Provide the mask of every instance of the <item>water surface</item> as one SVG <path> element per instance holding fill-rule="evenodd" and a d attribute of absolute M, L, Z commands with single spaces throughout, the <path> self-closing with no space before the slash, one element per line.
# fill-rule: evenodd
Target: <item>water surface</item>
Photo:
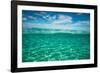
<path fill-rule="evenodd" d="M 80 34 L 64 33 L 60 33 L 48 34 L 32 33 L 23 33 L 22 36 L 23 37 L 22 42 L 22 61 L 25 62 L 35 62 L 50 61 L 56 61 L 71 60 L 77 60 L 90 59 L 90 35 L 88 34 Z"/>

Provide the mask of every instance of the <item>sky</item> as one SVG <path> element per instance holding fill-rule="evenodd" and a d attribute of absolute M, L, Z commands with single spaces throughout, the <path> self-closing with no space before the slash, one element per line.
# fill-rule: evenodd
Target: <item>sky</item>
<path fill-rule="evenodd" d="M 68 12 L 59 12 L 45 11 L 37 11 L 23 10 L 22 13 L 22 21 L 23 27 L 24 29 L 31 28 L 47 29 L 56 29 L 69 31 L 73 30 L 74 31 L 83 31 L 90 32 L 90 14 L 88 13 L 82 13 Z"/>

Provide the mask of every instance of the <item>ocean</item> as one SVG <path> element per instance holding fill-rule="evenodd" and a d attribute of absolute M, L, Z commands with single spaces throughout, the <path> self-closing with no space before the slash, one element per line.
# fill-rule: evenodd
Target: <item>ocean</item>
<path fill-rule="evenodd" d="M 73 60 L 77 60 L 90 59 L 90 34 L 80 34 L 64 33 L 49 33 L 51 34 L 47 33 L 49 34 L 44 33 L 46 34 L 38 33 L 23 33 L 22 36 L 22 62 L 34 62 L 55 61 Z"/>

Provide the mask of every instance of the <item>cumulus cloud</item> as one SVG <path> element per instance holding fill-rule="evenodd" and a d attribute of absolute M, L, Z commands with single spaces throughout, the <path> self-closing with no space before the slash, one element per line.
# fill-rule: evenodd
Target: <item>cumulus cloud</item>
<path fill-rule="evenodd" d="M 63 15 L 59 15 L 59 19 L 67 19 L 71 20 L 72 18 L 73 17 Z"/>
<path fill-rule="evenodd" d="M 43 18 L 44 15 L 48 15 L 47 12 L 41 11 L 42 12 L 33 13 L 38 16 L 42 16 Z"/>
<path fill-rule="evenodd" d="M 55 15 L 51 16 L 51 15 L 45 12 L 41 12 L 41 14 L 42 18 L 49 21 L 54 20 L 55 20 L 57 16 Z"/>
<path fill-rule="evenodd" d="M 61 15 L 52 15 L 52 16 L 46 12 L 41 12 L 43 11 L 36 13 L 34 13 L 34 14 L 41 17 L 42 18 L 52 23 L 53 24 L 57 24 L 68 23 L 72 23 L 72 17 L 70 16 L 59 14 Z M 32 18 L 31 16 L 30 18 Z"/>
<path fill-rule="evenodd" d="M 25 17 L 23 17 L 22 20 L 25 21 L 28 19 Z"/>
<path fill-rule="evenodd" d="M 71 26 L 67 26 L 66 24 L 66 26 L 62 25 L 63 26 L 59 25 L 55 25 L 47 24 L 40 25 L 42 24 L 32 24 L 28 23 L 28 25 L 25 25 L 22 27 L 27 28 L 36 28 L 49 29 L 53 29 L 66 30 L 70 30 L 71 28 Z"/>
<path fill-rule="evenodd" d="M 56 15 L 54 16 L 49 16 L 49 15 L 45 18 L 49 21 L 55 20 L 57 16 Z"/>
<path fill-rule="evenodd" d="M 75 23 L 70 23 L 70 25 L 53 25 L 53 24 L 35 24 L 34 23 L 32 24 L 32 23 L 27 23 L 28 24 L 23 26 L 24 28 L 40 28 L 40 29 L 51 29 L 51 30 L 53 29 L 56 30 L 57 29 L 57 30 L 61 30 L 61 31 L 71 31 L 72 30 L 73 31 L 74 30 L 76 32 L 77 31 L 77 32 L 81 32 L 84 31 L 89 33 L 90 27 L 89 26 L 84 26 L 84 24 L 86 25 L 89 25 L 89 24 L 87 24 L 88 23 L 88 21 L 80 21 Z M 84 24 L 81 23 L 84 23 Z M 85 24 L 86 23 L 86 24 Z"/>
<path fill-rule="evenodd" d="M 65 24 L 69 23 L 72 23 L 72 17 L 70 16 L 66 16 L 68 15 L 64 16 L 66 15 L 59 15 L 57 20 L 54 21 L 53 24 L 58 24 L 67 23 Z"/>
<path fill-rule="evenodd" d="M 88 21 L 79 21 L 77 22 L 73 25 L 80 26 L 89 26 L 90 24 L 90 22 Z"/>
<path fill-rule="evenodd" d="M 56 14 L 46 12 L 42 11 L 44 12 L 41 11 L 39 12 L 35 12 L 35 13 L 31 15 L 29 15 L 25 16 L 27 17 L 23 16 L 23 20 L 25 21 L 28 20 L 28 21 L 24 23 L 23 28 L 38 28 L 49 29 L 53 29 L 66 30 L 66 31 L 69 30 L 75 30 L 78 31 L 76 30 L 83 31 L 89 31 L 90 27 L 90 23 L 88 19 L 87 21 L 85 20 L 79 20 L 81 19 L 74 20 L 74 16 L 72 16 L 65 14 L 58 14 L 60 13 Z M 78 15 L 81 15 L 81 13 L 77 13 L 77 16 L 81 17 Z M 31 22 L 31 20 L 34 20 L 38 22 Z"/>
<path fill-rule="evenodd" d="M 82 13 L 77 13 L 77 15 L 82 15 Z"/>
<path fill-rule="evenodd" d="M 36 20 L 37 20 L 37 18 L 32 16 L 25 16 L 21 19 L 24 21 Z"/>
<path fill-rule="evenodd" d="M 48 21 L 54 20 L 56 17 L 57 16 L 52 16 L 46 12 L 39 12 L 37 13 L 33 13 L 38 16 L 39 16 L 44 19 Z"/>
<path fill-rule="evenodd" d="M 28 16 L 28 18 L 33 19 L 33 16 Z"/>

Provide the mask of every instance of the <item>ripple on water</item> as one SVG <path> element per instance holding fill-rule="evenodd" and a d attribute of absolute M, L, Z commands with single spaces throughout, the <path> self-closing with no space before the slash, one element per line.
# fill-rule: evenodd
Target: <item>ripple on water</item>
<path fill-rule="evenodd" d="M 37 62 L 42 61 L 40 62 L 45 61 L 55 61 L 70 60 L 75 60 L 86 59 L 90 59 L 90 42 L 89 35 L 82 35 L 78 34 L 80 35 L 72 34 L 74 35 L 70 34 L 51 34 L 53 35 L 49 34 L 44 34 L 46 35 L 42 34 L 41 35 L 37 34 L 23 34 L 23 39 L 22 43 L 23 41 L 22 45 L 23 43 L 22 48 L 23 48 L 22 51 L 22 58 L 23 62 Z"/>

